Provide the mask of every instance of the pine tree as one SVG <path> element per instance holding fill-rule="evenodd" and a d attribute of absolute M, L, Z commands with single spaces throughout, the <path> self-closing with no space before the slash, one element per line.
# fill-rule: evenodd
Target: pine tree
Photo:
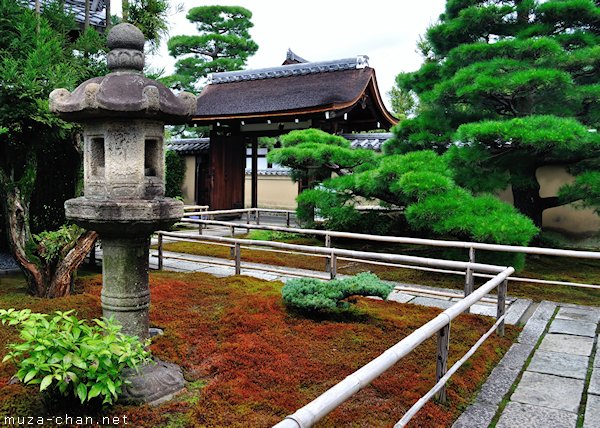
<path fill-rule="evenodd" d="M 169 38 L 168 47 L 171 56 L 178 58 L 175 75 L 171 76 L 163 81 L 170 86 L 196 92 L 200 89 L 199 84 L 201 79 L 205 77 L 210 73 L 239 70 L 243 68 L 249 56 L 253 55 L 258 50 L 258 46 L 252 39 L 248 31 L 253 25 L 251 21 L 252 13 L 245 8 L 234 6 L 203 6 L 190 9 L 187 15 L 187 19 L 196 24 L 199 35 L 182 35 Z"/>
<path fill-rule="evenodd" d="M 428 29 L 421 47 L 427 59 L 417 72 L 400 74 L 397 80 L 402 90 L 415 92 L 421 101 L 418 116 L 395 127 L 395 138 L 385 146 L 388 154 L 430 149 L 446 154 L 451 166 L 456 169 L 455 181 L 475 192 L 495 192 L 511 186 L 516 207 L 541 226 L 543 210 L 575 201 L 580 205 L 600 210 L 600 138 L 595 131 L 600 125 L 600 9 L 593 0 L 550 0 L 539 4 L 530 0 L 449 0 L 439 22 Z M 562 188 L 557 197 L 540 197 L 536 171 L 544 165 L 562 165 L 576 177 L 575 182 Z"/>

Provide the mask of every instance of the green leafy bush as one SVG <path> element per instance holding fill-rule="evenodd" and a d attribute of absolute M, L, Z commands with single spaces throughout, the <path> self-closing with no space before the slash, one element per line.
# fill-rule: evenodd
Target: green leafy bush
<path fill-rule="evenodd" d="M 68 252 L 72 249 L 78 239 L 85 230 L 75 225 L 63 225 L 58 230 L 52 231 L 44 231 L 38 234 L 32 235 L 32 241 L 28 249 L 29 253 L 28 256 L 34 260 L 42 259 L 47 264 L 53 264 L 65 257 Z"/>
<path fill-rule="evenodd" d="M 176 152 L 172 150 L 167 150 L 165 154 L 165 196 L 175 198 L 182 197 L 182 187 L 186 170 L 185 159 Z"/>
<path fill-rule="evenodd" d="M 128 336 L 120 332 L 121 326 L 111 320 L 93 320 L 94 325 L 88 325 L 87 321 L 78 319 L 70 314 L 74 311 L 58 312 L 53 315 L 33 313 L 28 309 L 17 311 L 13 309 L 0 310 L 1 323 L 20 327 L 20 336 L 23 342 L 9 345 L 10 352 L 4 357 L 3 361 L 13 361 L 18 369 L 16 376 L 23 383 L 29 385 L 40 384 L 40 391 L 47 391 L 52 395 L 77 397 L 83 403 L 97 397 L 103 398 L 103 403 L 111 404 L 117 399 L 124 381 L 121 377 L 121 370 L 127 367 L 135 368 L 139 365 L 149 361 L 149 353 L 136 337 Z"/>
<path fill-rule="evenodd" d="M 375 296 L 386 299 L 393 289 L 393 286 L 382 281 L 375 275 L 371 273 L 361 273 L 353 277 L 345 279 L 322 282 L 316 279 L 307 278 L 293 279 L 287 282 L 282 291 L 282 297 L 287 306 L 303 311 L 311 312 L 316 311 L 326 312 L 349 308 L 349 303 L 343 300 L 351 296 Z"/>

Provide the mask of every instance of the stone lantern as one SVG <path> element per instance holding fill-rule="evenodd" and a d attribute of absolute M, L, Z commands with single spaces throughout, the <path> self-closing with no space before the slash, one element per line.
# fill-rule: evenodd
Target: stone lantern
<path fill-rule="evenodd" d="M 164 197 L 165 190 L 163 137 L 165 124 L 186 123 L 196 111 L 196 101 L 194 95 L 187 93 L 176 95 L 162 84 L 143 76 L 144 54 L 144 36 L 138 28 L 130 24 L 119 24 L 112 28 L 108 36 L 108 75 L 91 79 L 83 83 L 71 93 L 64 89 L 56 89 L 50 95 L 50 109 L 65 120 L 83 123 L 84 132 L 84 196 L 65 202 L 66 217 L 86 229 L 97 231 L 101 237 L 103 252 L 103 282 L 101 298 L 104 317 L 112 317 L 122 325 L 124 333 L 137 336 L 144 342 L 149 336 L 149 316 L 150 294 L 148 279 L 149 247 L 151 232 L 171 226 L 183 216 L 183 205 L 180 201 Z M 142 368 L 141 372 L 128 374 L 131 383 L 124 392 L 125 400 L 136 402 L 153 402 L 167 397 L 183 387 L 183 378 L 179 366 L 157 361 Z"/>

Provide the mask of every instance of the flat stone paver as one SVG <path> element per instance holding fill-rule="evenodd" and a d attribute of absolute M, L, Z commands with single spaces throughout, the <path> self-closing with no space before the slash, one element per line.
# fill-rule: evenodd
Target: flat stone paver
<path fill-rule="evenodd" d="M 471 306 L 471 312 L 472 314 L 483 315 L 492 317 L 496 317 L 497 313 L 497 307 L 495 306 L 484 304 L 475 304 Z"/>
<path fill-rule="evenodd" d="M 487 405 L 478 403 L 478 405 L 472 405 L 467 408 L 455 422 L 451 428 L 463 428 L 486 427 L 490 424 L 496 413 L 496 405 Z"/>
<path fill-rule="evenodd" d="M 579 407 L 584 386 L 584 381 L 576 379 L 567 378 L 545 374 L 525 371 L 516 389 L 510 399 L 517 402 L 531 405 L 563 410 L 570 412 L 577 413 Z"/>
<path fill-rule="evenodd" d="M 532 300 L 528 299 L 519 299 L 512 303 L 508 309 L 505 320 L 506 324 L 515 325 L 520 321 L 523 316 L 524 312 L 532 305 Z"/>
<path fill-rule="evenodd" d="M 512 369 L 506 366 L 498 365 L 493 370 L 483 386 L 482 387 L 476 401 L 487 404 L 497 406 L 508 392 L 520 372 L 520 369 Z"/>
<path fill-rule="evenodd" d="M 450 307 L 455 303 L 448 300 L 443 300 L 432 298 L 419 296 L 410 301 L 411 303 L 425 306 L 441 308 L 442 309 L 446 309 Z"/>
<path fill-rule="evenodd" d="M 397 302 L 402 303 L 406 303 L 414 299 L 416 297 L 413 295 L 397 291 L 392 291 L 388 297 L 388 300 Z"/>
<path fill-rule="evenodd" d="M 558 319 L 564 319 L 580 321 L 585 321 L 589 322 L 596 323 L 600 322 L 600 310 L 593 310 L 581 308 L 565 307 L 561 307 L 556 317 Z"/>
<path fill-rule="evenodd" d="M 588 337 L 595 337 L 596 323 L 578 320 L 559 319 L 555 319 L 550 326 L 549 333 L 554 333 L 565 334 Z"/>
<path fill-rule="evenodd" d="M 525 326 L 517 339 L 519 343 L 525 343 L 533 345 L 537 344 L 539 338 L 546 328 L 547 324 L 555 310 L 556 305 L 545 301 L 540 303 L 531 317 Z"/>
<path fill-rule="evenodd" d="M 591 394 L 600 395 L 600 367 L 594 367 L 592 373 L 590 380 L 590 383 L 588 389 L 588 393 Z M 600 417 L 600 413 L 598 416 Z"/>
<path fill-rule="evenodd" d="M 589 361 L 588 357 L 578 355 L 537 350 L 532 359 L 527 369 L 529 371 L 585 380 L 587 373 Z"/>
<path fill-rule="evenodd" d="M 539 347 L 539 350 L 546 351 L 566 353 L 585 356 L 590 356 L 594 341 L 595 340 L 592 338 L 561 334 L 547 334 L 542 341 Z"/>
<path fill-rule="evenodd" d="M 507 367 L 512 369 L 516 369 L 520 370 L 531 353 L 534 349 L 534 345 L 528 344 L 515 343 L 511 347 L 501 360 L 499 365 Z"/>
<path fill-rule="evenodd" d="M 565 411 L 549 408 L 513 402 L 509 402 L 505 408 L 495 428 L 565 428 L 576 427 L 577 419 L 577 414 Z M 480 426 L 474 426 L 471 428 L 480 428 Z"/>
<path fill-rule="evenodd" d="M 594 395 L 588 395 L 587 400 L 586 409 L 584 419 L 583 428 L 600 428 L 600 396 Z"/>

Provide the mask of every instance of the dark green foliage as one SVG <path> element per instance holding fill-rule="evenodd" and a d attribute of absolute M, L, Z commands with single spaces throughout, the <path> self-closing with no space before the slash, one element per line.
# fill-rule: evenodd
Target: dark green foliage
<path fill-rule="evenodd" d="M 520 245 L 527 245 L 538 230 L 529 219 L 517 213 L 515 209 L 489 195 L 476 196 L 456 183 L 455 171 L 449 164 L 454 158 L 449 155 L 441 156 L 432 151 L 419 151 L 400 155 L 394 154 L 380 156 L 362 151 L 342 147 L 345 143 L 335 139 L 332 145 L 326 135 L 309 131 L 296 131 L 290 139 L 294 144 L 272 152 L 273 161 L 292 167 L 297 175 L 314 171 L 320 172 L 323 180 L 320 185 L 299 195 L 297 214 L 299 220 L 309 227 L 317 226 L 316 220 L 322 221 L 325 228 L 329 229 L 378 234 L 425 234 L 467 240 Z M 378 202 L 385 206 L 405 209 L 404 217 L 397 213 L 380 214 L 375 212 L 361 213 L 355 208 L 366 201 Z M 335 178 L 324 179 L 331 171 L 339 174 Z M 321 142 L 303 142 L 317 139 Z"/>
<path fill-rule="evenodd" d="M 168 23 L 170 12 L 169 0 L 129 0 L 123 4 L 126 10 L 124 12 L 125 22 L 131 23 L 135 25 L 141 30 L 150 46 L 150 50 L 156 52 L 162 40 L 168 33 L 169 28 Z"/>
<path fill-rule="evenodd" d="M 190 9 L 187 15 L 188 20 L 196 24 L 199 35 L 183 35 L 171 37 L 168 42 L 168 47 L 170 55 L 178 59 L 175 74 L 164 80 L 166 84 L 195 92 L 199 89 L 198 83 L 201 78 L 206 77 L 209 73 L 238 70 L 242 69 L 248 58 L 258 50 L 258 46 L 251 38 L 249 30 L 253 25 L 251 21 L 252 13 L 245 8 L 234 6 L 201 6 Z"/>
<path fill-rule="evenodd" d="M 439 22 L 430 27 L 421 46 L 427 49 L 426 61 L 417 72 L 400 74 L 397 79 L 399 89 L 417 94 L 421 103 L 417 116 L 399 124 L 394 128 L 395 137 L 385 147 L 386 153 L 404 153 L 415 150 L 432 149 L 439 153 L 449 151 L 448 160 L 457 173 L 455 178 L 458 183 L 475 192 L 498 192 L 511 185 L 516 207 L 540 225 L 544 209 L 581 199 L 580 206 L 597 207 L 598 199 L 593 192 L 587 193 L 579 185 L 565 186 L 560 192 L 560 197 L 540 198 L 536 170 L 548 164 L 563 165 L 574 174 L 599 171 L 597 159 L 600 152 L 600 143 L 596 134 L 587 131 L 600 127 L 600 49 L 598 45 L 600 34 L 600 8 L 593 0 L 551 0 L 537 3 L 530 0 L 449 0 Z"/>
<path fill-rule="evenodd" d="M 318 129 L 310 129 L 293 131 L 280 137 L 283 148 L 269 151 L 268 158 L 269 162 L 285 165 L 293 169 L 293 179 L 298 180 L 302 179 L 308 181 L 308 187 L 313 187 L 330 177 L 332 173 L 344 175 L 357 169 L 366 169 L 374 163 L 376 155 L 370 150 L 351 150 L 349 142 L 345 138 L 327 133 Z"/>
<path fill-rule="evenodd" d="M 179 198 L 183 197 L 182 188 L 186 170 L 185 159 L 176 152 L 168 149 L 165 154 L 166 169 L 165 174 L 165 196 L 174 198 L 179 197 Z"/>
<path fill-rule="evenodd" d="M 68 253 L 74 245 L 76 241 L 85 230 L 75 225 L 63 226 L 55 231 L 44 231 L 33 236 L 31 242 L 32 246 L 32 250 L 30 254 L 31 259 L 37 258 L 43 260 L 46 265 L 54 265 Z"/>
<path fill-rule="evenodd" d="M 26 249 L 37 248 L 31 234 L 47 229 L 58 228 L 64 221 L 64 200 L 75 195 L 79 170 L 80 157 L 76 134 L 79 129 L 76 125 L 64 122 L 49 111 L 48 98 L 51 91 L 60 87 L 72 90 L 84 80 L 105 69 L 104 62 L 104 37 L 90 29 L 77 40 L 72 39 L 72 31 L 78 28 L 73 17 L 64 13 L 62 2 L 45 4 L 39 19 L 33 11 L 12 0 L 0 0 L 0 116 L 0 205 L 9 235 L 9 246 L 30 281 L 30 289 L 42 289 L 40 278 L 50 276 L 32 273 Z"/>
<path fill-rule="evenodd" d="M 371 273 L 361 273 L 353 277 L 345 279 L 323 282 L 316 279 L 302 278 L 289 280 L 282 290 L 282 297 L 287 306 L 304 312 L 328 312 L 347 309 L 351 306 L 345 299 L 352 296 L 375 296 L 386 299 L 393 290 L 393 286 L 380 280 L 377 276 Z"/>
<path fill-rule="evenodd" d="M 94 324 L 90 325 L 84 320 L 79 320 L 72 315 L 73 311 L 57 312 L 53 315 L 33 313 L 28 309 L 20 311 L 0 309 L 0 319 L 2 323 L 19 327 L 22 343 L 8 344 L 9 352 L 2 361 L 13 361 L 18 369 L 16 376 L 23 383 L 29 385 L 40 385 L 40 391 L 50 391 L 50 395 L 55 395 L 76 398 L 82 403 L 100 397 L 104 404 L 112 404 L 118 397 L 124 382 L 120 372 L 127 367 L 135 368 L 142 363 L 149 362 L 149 353 L 136 337 L 127 336 L 120 332 L 121 326 L 110 320 L 93 320 Z"/>

